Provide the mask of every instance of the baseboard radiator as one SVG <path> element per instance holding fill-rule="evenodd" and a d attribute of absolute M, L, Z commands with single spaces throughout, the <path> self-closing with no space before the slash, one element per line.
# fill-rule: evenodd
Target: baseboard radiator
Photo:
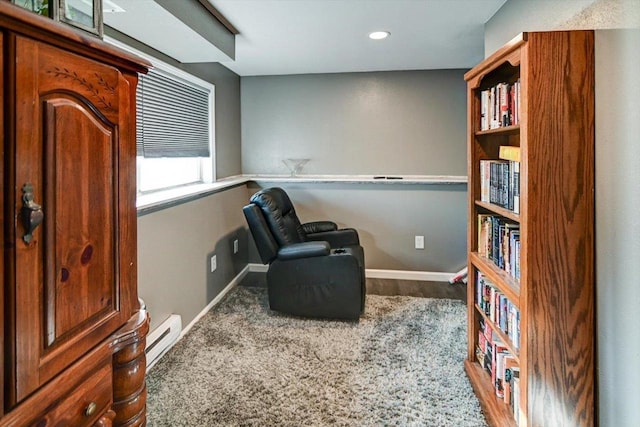
<path fill-rule="evenodd" d="M 147 362 L 147 371 L 175 344 L 180 336 L 182 328 L 181 315 L 173 314 L 158 327 L 147 336 L 145 350 Z"/>

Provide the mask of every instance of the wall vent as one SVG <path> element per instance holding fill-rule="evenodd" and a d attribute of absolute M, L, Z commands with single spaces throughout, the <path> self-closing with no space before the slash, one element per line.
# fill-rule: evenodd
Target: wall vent
<path fill-rule="evenodd" d="M 175 344 L 180 336 L 182 328 L 181 320 L 181 316 L 173 314 L 158 327 L 149 334 L 146 339 L 146 346 L 145 350 L 147 362 L 147 371 Z"/>

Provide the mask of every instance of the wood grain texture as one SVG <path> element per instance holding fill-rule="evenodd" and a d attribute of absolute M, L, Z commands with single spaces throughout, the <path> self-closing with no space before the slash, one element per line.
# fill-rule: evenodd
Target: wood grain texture
<path fill-rule="evenodd" d="M 120 281 L 120 311 L 135 316 L 140 305 L 137 289 L 137 218 L 136 201 L 137 192 L 136 181 L 136 143 L 120 143 L 118 151 L 118 169 L 114 171 L 114 178 L 117 183 L 117 212 L 119 220 L 117 226 L 117 234 L 118 238 L 116 242 L 118 257 L 117 274 Z M 135 141 L 136 135 L 136 89 L 138 80 L 137 75 L 129 72 L 123 72 L 120 77 L 119 87 L 120 114 L 129 120 L 120 121 L 119 134 L 121 141 Z"/>
<path fill-rule="evenodd" d="M 46 425 L 56 425 L 49 414 L 62 404 L 68 401 L 67 396 L 81 388 L 93 396 L 94 382 L 87 383 L 93 374 L 109 367 L 111 359 L 111 351 L 108 346 L 99 346 L 84 356 L 75 364 L 31 395 L 22 401 L 19 410 L 8 411 L 0 420 L 0 426 L 6 426 L 17 427 L 37 425 L 42 420 L 48 420 Z M 98 393 L 102 400 L 111 402 L 111 397 Z M 85 395 L 80 392 L 81 396 L 77 395 L 75 400 L 84 399 Z M 90 425 L 91 421 L 74 425 Z M 84 410 L 86 407 L 77 407 L 77 411 Z M 104 382 L 111 389 L 111 382 Z M 101 383 L 100 387 L 105 386 Z"/>
<path fill-rule="evenodd" d="M 488 74 L 506 62 L 515 65 L 519 64 L 518 58 L 522 59 L 517 52 L 518 48 L 526 42 L 528 33 L 521 33 L 489 57 L 478 64 L 464 75 L 465 82 L 467 80 L 468 87 L 474 90 L 478 88 L 483 78 Z M 470 129 L 480 129 L 479 128 L 467 128 Z"/>
<path fill-rule="evenodd" d="M 477 238 L 478 234 L 477 214 L 475 207 L 476 195 L 480 193 L 479 170 L 479 161 L 482 155 L 476 143 L 475 134 L 476 130 L 480 129 L 479 120 L 481 111 L 480 96 L 476 90 L 480 79 L 474 76 L 464 74 L 467 81 L 467 170 L 468 182 L 467 187 L 469 192 L 467 207 L 467 253 L 477 250 L 478 246 Z M 475 284 L 477 280 L 477 273 L 472 264 L 469 255 L 467 261 L 468 274 L 467 301 L 467 362 L 475 360 L 476 344 L 479 328 L 479 316 L 474 307 L 475 303 Z"/>
<path fill-rule="evenodd" d="M 101 367 L 97 368 L 79 385 L 74 390 L 67 394 L 57 406 L 45 414 L 42 418 L 38 420 L 38 425 L 64 425 L 68 426 L 91 425 L 98 421 L 102 414 L 109 410 L 111 403 L 112 372 L 109 363 L 104 363 Z"/>
<path fill-rule="evenodd" d="M 594 67 L 593 31 L 568 32 L 528 33 L 484 61 L 468 73 L 469 111 L 469 251 L 477 249 L 477 213 L 492 212 L 521 222 L 521 279 L 517 289 L 510 277 L 472 252 L 469 257 L 470 281 L 476 279 L 478 270 L 482 271 L 520 308 L 521 322 L 520 370 L 521 400 L 525 426 L 587 426 L 595 424 L 595 307 L 594 242 Z M 497 158 L 496 148 L 507 140 L 509 145 L 521 145 L 521 212 L 518 217 L 480 202 L 478 162 L 482 159 Z M 476 133 L 479 115 L 478 89 L 505 77 L 504 58 L 513 57 L 514 48 L 520 52 L 520 70 L 513 70 L 521 80 L 521 120 L 518 136 L 510 129 Z M 491 425 L 503 425 L 512 421 L 492 407 L 487 381 L 473 372 L 479 313 L 469 310 L 469 348 L 467 372 L 482 403 L 492 414 L 489 418 Z M 469 299 L 475 297 L 470 286 Z"/>
<path fill-rule="evenodd" d="M 94 425 L 93 427 L 112 427 L 113 425 L 113 421 L 115 417 L 115 413 L 114 411 L 110 409 L 103 415 L 101 417 Z"/>
<path fill-rule="evenodd" d="M 511 427 L 515 427 L 516 423 L 507 406 L 501 401 L 496 398 L 495 390 L 491 385 L 491 379 L 487 373 L 481 369 L 480 365 L 469 360 L 465 360 L 465 370 L 475 393 L 477 395 L 487 422 L 490 426 Z"/>
<path fill-rule="evenodd" d="M 149 329 L 149 318 L 147 312 L 141 309 L 114 337 L 112 347 L 115 352 L 113 359 L 113 374 L 114 378 L 113 395 L 113 408 L 116 414 L 114 421 L 114 426 L 144 426 L 146 422 L 146 398 L 147 392 L 145 378 L 146 365 L 145 350 L 146 336 Z"/>
<path fill-rule="evenodd" d="M 5 208 L 4 198 L 5 200 L 5 182 L 4 177 L 5 173 L 4 162 L 0 162 L 0 188 L 2 188 L 0 195 L 0 222 L 3 226 L 0 229 L 0 242 L 5 242 L 4 234 L 6 225 Z M 4 102 L 0 102 L 0 155 L 3 160 L 5 157 L 5 138 L 4 115 Z M 0 348 L 5 349 L 4 316 L 0 314 L 0 331 L 4 331 L 0 335 Z M 5 369 L 3 352 L 0 352 L 0 385 L 4 385 L 4 373 Z M 4 413 L 4 387 L 0 387 L 0 418 Z M 0 276 L 5 281 L 4 254 L 4 250 L 2 256 L 0 256 Z M 5 313 L 4 304 L 4 291 L 0 293 L 0 313 Z M 4 67 L 0 67 L 0 82 L 5 82 Z M 4 87 L 0 83 L 0 99 L 5 99 Z M 3 34 L 0 31 L 0 46 L 4 46 Z M 2 50 L 0 50 L 0 64 L 4 63 Z"/>
<path fill-rule="evenodd" d="M 532 34 L 528 48 L 530 77 L 528 84 L 527 186 L 524 232 L 527 237 L 527 258 L 528 332 L 528 413 L 531 425 L 593 425 L 595 421 L 595 344 L 594 210 L 594 49 L 592 32 L 555 32 Z"/>
<path fill-rule="evenodd" d="M 21 337 L 16 348 L 16 402 L 50 379 L 74 360 L 123 324 L 131 313 L 120 312 L 120 283 L 117 279 L 116 245 L 118 220 L 115 205 L 117 195 L 113 171 L 119 167 L 116 158 L 119 143 L 116 127 L 121 119 L 125 124 L 130 118 L 118 116 L 118 92 L 109 85 L 118 83 L 118 70 L 21 37 L 16 37 L 17 74 L 20 78 L 16 87 L 17 104 L 16 161 L 18 165 L 15 182 L 20 186 L 28 181 L 34 185 L 36 201 L 42 204 L 45 215 L 44 223 L 34 234 L 34 240 L 27 244 L 17 235 L 16 282 L 22 284 L 17 287 L 16 323 L 17 335 Z M 61 78 L 57 70 L 62 70 L 71 77 Z M 20 195 L 16 195 L 16 204 L 20 206 Z M 32 310 L 41 305 L 45 310 Z"/>
<path fill-rule="evenodd" d="M 138 71 L 145 71 L 148 63 L 80 33 L 0 0 L 0 91 L 3 101 L 0 106 L 2 204 L 3 230 L 4 255 L 0 261 L 0 271 L 4 280 L 4 291 L 0 296 L 2 343 L 0 379 L 0 426 L 51 425 L 112 425 L 118 414 L 113 409 L 115 396 L 129 389 L 144 390 L 144 339 L 148 330 L 147 313 L 139 308 L 136 279 L 135 140 L 135 91 Z M 22 186 L 31 183 L 34 201 L 43 206 L 44 220 L 28 242 L 22 239 L 26 229 L 21 220 Z M 128 402 L 137 408 L 137 420 L 144 420 L 145 394 L 142 390 Z M 136 353 L 128 367 L 136 366 L 135 372 L 113 364 L 113 360 L 131 352 Z"/>

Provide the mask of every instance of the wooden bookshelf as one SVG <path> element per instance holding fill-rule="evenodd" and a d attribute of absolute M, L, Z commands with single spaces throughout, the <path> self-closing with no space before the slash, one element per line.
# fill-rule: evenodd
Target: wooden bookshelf
<path fill-rule="evenodd" d="M 465 74 L 468 98 L 468 146 L 469 208 L 468 245 L 469 252 L 468 321 L 468 351 L 465 369 L 489 423 L 494 426 L 588 426 L 596 424 L 595 356 L 594 169 L 594 36 L 592 31 L 523 33 Z M 517 350 L 510 341 L 508 349 L 518 361 L 520 370 L 518 407 L 519 421 L 514 418 L 512 407 L 497 397 L 490 376 L 476 360 L 480 322 L 491 323 L 476 301 L 476 286 L 479 272 L 487 279 L 520 310 L 520 344 Z M 497 160 L 501 145 L 520 146 L 520 214 L 481 200 L 480 160 Z M 489 214 L 513 221 L 520 225 L 519 257 L 520 279 L 516 280 L 490 260 L 478 254 L 478 214 Z M 481 130 L 482 93 L 504 82 L 519 86 L 518 122 Z M 498 339 L 509 342 L 506 333 L 499 330 Z"/>

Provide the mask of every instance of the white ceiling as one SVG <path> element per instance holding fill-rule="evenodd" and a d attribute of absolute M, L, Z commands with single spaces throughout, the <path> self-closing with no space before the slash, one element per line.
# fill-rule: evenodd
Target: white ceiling
<path fill-rule="evenodd" d="M 237 28 L 235 61 L 220 62 L 241 76 L 260 75 L 427 69 L 471 68 L 484 58 L 484 24 L 507 0 L 207 0 Z M 374 30 L 389 30 L 391 34 L 386 40 L 374 41 L 367 37 Z"/>
<path fill-rule="evenodd" d="M 104 0 L 104 23 L 182 62 L 220 62 L 241 76 L 370 71 L 469 68 L 484 58 L 484 24 L 507 0 L 208 0 L 237 29 L 235 61 L 153 0 Z M 392 33 L 387 39 L 380 41 L 369 40 L 368 33 L 383 29 Z M 121 12 L 109 12 L 119 8 Z"/>
<path fill-rule="evenodd" d="M 231 58 L 195 31 L 190 28 L 177 18 L 153 0 L 103 0 L 103 19 L 105 24 L 173 58 L 182 62 L 211 62 L 230 61 Z"/>

